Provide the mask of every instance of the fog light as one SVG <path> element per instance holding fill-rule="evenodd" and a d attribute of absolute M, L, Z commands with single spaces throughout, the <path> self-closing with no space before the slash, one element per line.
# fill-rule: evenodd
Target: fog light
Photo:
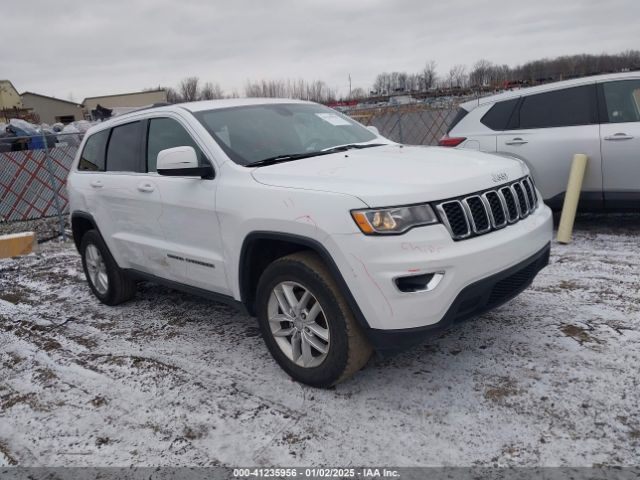
<path fill-rule="evenodd" d="M 399 277 L 394 280 L 397 287 L 401 292 L 406 293 L 425 291 L 430 291 L 436 288 L 445 274 L 441 272 L 431 273 L 407 276 Z"/>

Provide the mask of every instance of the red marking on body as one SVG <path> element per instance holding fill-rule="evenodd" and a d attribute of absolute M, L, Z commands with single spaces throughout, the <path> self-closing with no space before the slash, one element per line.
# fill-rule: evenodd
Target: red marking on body
<path fill-rule="evenodd" d="M 313 225 L 316 228 L 318 228 L 318 226 L 314 219 L 310 215 L 306 214 L 308 215 L 303 215 L 298 217 L 293 220 L 297 221 L 301 221 L 302 220 Z"/>
<path fill-rule="evenodd" d="M 385 295 L 382 289 L 373 277 L 369 272 L 366 266 L 362 260 L 352 253 L 351 255 L 361 264 L 363 269 L 365 273 L 380 293 L 388 306 L 391 317 L 394 317 L 394 313 L 393 308 L 391 304 Z"/>

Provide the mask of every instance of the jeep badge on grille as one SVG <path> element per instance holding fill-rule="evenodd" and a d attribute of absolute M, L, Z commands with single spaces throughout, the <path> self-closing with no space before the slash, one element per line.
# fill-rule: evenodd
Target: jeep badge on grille
<path fill-rule="evenodd" d="M 508 174 L 505 172 L 499 172 L 497 173 L 493 173 L 491 174 L 493 182 L 495 183 L 504 182 L 508 181 Z"/>

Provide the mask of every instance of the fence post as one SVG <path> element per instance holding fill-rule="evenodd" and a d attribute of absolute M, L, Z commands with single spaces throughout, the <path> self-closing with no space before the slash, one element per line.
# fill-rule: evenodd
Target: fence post
<path fill-rule="evenodd" d="M 54 204 L 57 212 L 59 224 L 60 234 L 62 237 L 63 241 L 66 241 L 66 234 L 65 232 L 63 215 L 58 195 L 58 189 L 56 185 L 56 180 L 53 171 L 53 165 L 49 153 L 49 149 L 44 130 L 41 125 L 41 134 L 45 156 L 45 162 L 53 191 L 54 199 Z"/>
<path fill-rule="evenodd" d="M 404 143 L 403 139 L 402 120 L 402 111 L 399 110 L 398 113 L 399 122 L 398 120 L 399 129 L 399 143 Z"/>

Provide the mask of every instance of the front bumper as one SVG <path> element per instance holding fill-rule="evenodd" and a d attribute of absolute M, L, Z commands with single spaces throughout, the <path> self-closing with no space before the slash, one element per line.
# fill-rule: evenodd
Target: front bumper
<path fill-rule="evenodd" d="M 377 329 L 368 329 L 366 333 L 373 347 L 380 353 L 393 353 L 421 343 L 425 339 L 464 321 L 482 314 L 503 304 L 516 296 L 529 286 L 539 271 L 548 265 L 550 253 L 550 244 L 547 244 L 543 249 L 522 262 L 496 274 L 490 276 L 465 287 L 455 299 L 443 318 L 437 323 L 423 327 L 404 329 L 385 330 Z"/>
<path fill-rule="evenodd" d="M 519 222 L 488 234 L 460 241 L 453 241 L 448 231 L 440 224 L 411 230 L 403 235 L 383 237 L 364 236 L 360 234 L 342 235 L 333 235 L 325 239 L 329 252 L 338 266 L 358 309 L 356 314 L 365 329 L 372 332 L 373 344 L 378 330 L 393 332 L 433 327 L 446 319 L 456 300 L 466 288 L 515 267 L 548 247 L 552 232 L 552 215 L 549 209 L 541 204 L 534 212 Z M 401 292 L 393 281 L 400 276 L 436 273 L 444 274 L 436 287 L 430 290 L 407 293 Z"/>

